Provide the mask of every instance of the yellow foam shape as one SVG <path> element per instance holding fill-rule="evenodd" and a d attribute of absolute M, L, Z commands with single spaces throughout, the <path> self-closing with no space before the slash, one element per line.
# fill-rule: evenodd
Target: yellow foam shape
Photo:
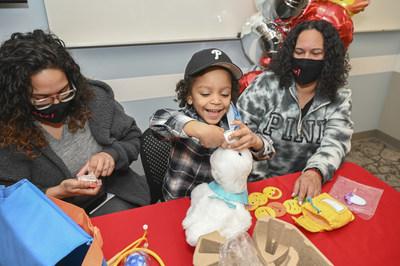
<path fill-rule="evenodd" d="M 255 216 L 258 220 L 264 217 L 269 216 L 274 218 L 276 217 L 276 213 L 274 209 L 273 209 L 269 207 L 263 206 L 262 207 L 258 207 L 255 211 Z"/>
<path fill-rule="evenodd" d="M 267 195 L 259 192 L 254 192 L 250 194 L 249 193 L 248 200 L 248 204 L 250 205 L 249 210 L 253 210 L 257 208 L 259 206 L 264 205 L 268 202 L 268 198 Z"/>
<path fill-rule="evenodd" d="M 263 189 L 263 193 L 266 194 L 269 199 L 277 199 L 281 198 L 282 194 L 282 192 L 279 188 L 271 186 L 268 186 Z"/>
<path fill-rule="evenodd" d="M 288 199 L 290 200 L 286 200 L 283 204 L 285 206 L 287 213 L 294 215 L 300 214 L 302 211 L 301 206 L 299 205 L 297 200 L 293 199 Z"/>

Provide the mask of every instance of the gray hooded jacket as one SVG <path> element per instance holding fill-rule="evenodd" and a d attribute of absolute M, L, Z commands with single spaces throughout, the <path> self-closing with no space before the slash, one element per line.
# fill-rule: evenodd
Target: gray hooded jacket
<path fill-rule="evenodd" d="M 301 118 L 301 113 L 294 82 L 289 89 L 279 88 L 279 79 L 273 72 L 264 72 L 242 93 L 238 100 L 237 105 L 243 121 L 255 132 L 271 138 L 276 152 L 272 159 L 255 162 L 253 168 L 254 180 L 314 168 L 318 169 L 322 175 L 324 182 L 331 179 L 334 173 L 350 150 L 353 130 L 353 123 L 351 119 L 351 90 L 344 88 L 338 90 L 336 99 L 332 101 L 324 95 L 316 94 L 310 108 L 305 116 Z"/>

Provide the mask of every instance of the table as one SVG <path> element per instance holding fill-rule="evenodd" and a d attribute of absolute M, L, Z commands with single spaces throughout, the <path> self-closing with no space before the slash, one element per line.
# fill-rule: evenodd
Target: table
<path fill-rule="evenodd" d="M 356 219 L 344 227 L 330 232 L 316 233 L 311 233 L 301 230 L 321 251 L 335 265 L 400 265 L 400 252 L 399 248 L 400 238 L 399 214 L 400 210 L 400 193 L 395 190 L 356 164 L 345 162 L 336 173 L 332 181 L 325 184 L 322 190 L 328 193 L 337 177 L 341 175 L 360 183 L 375 187 L 385 189 L 375 214 L 370 220 L 364 220 L 356 215 Z M 148 233 L 149 248 L 158 253 L 167 265 L 182 266 L 192 265 L 192 257 L 194 249 L 185 242 L 185 235 L 181 223 L 191 202 L 187 197 L 182 199 L 175 200 L 111 214 L 92 218 L 93 224 L 100 228 L 104 242 L 103 249 L 105 257 L 109 259 L 126 246 L 143 235 L 142 225 L 146 223 L 149 227 Z M 266 186 L 276 186 L 282 190 L 284 196 L 278 201 L 282 202 L 290 197 L 293 185 L 300 173 L 294 173 L 248 184 L 248 192 L 261 191 Z M 287 213 L 282 219 L 293 224 L 291 216 Z M 253 225 L 256 220 L 253 215 Z"/>

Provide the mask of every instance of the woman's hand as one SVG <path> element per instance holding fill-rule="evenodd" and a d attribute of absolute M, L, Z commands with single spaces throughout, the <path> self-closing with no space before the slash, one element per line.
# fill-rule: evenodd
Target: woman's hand
<path fill-rule="evenodd" d="M 199 139 L 201 145 L 207 148 L 213 148 L 221 146 L 225 142 L 224 133 L 224 129 L 220 127 L 214 125 L 210 125 L 202 122 L 196 121 L 190 121 L 184 126 L 184 130 L 187 135 L 195 138 Z"/>
<path fill-rule="evenodd" d="M 109 154 L 105 152 L 101 152 L 92 156 L 88 161 L 81 169 L 78 173 L 77 176 L 86 175 L 84 174 L 93 173 L 96 177 L 105 176 L 110 176 L 114 170 L 115 164 L 113 157 Z"/>
<path fill-rule="evenodd" d="M 99 191 L 102 185 L 101 179 L 95 182 L 88 181 L 84 181 L 73 178 L 64 180 L 57 186 L 47 189 L 46 194 L 47 195 L 62 199 L 68 197 L 84 195 L 92 196 L 96 195 Z"/>
<path fill-rule="evenodd" d="M 237 140 L 231 143 L 226 142 L 221 146 L 224 148 L 228 148 L 236 150 L 240 150 L 248 148 L 249 149 L 253 149 L 254 151 L 258 151 L 262 149 L 264 144 L 260 137 L 258 136 L 253 132 L 244 124 L 241 121 L 235 120 L 231 123 L 240 127 L 236 130 L 232 132 L 229 136 L 229 141 Z"/>
<path fill-rule="evenodd" d="M 307 198 L 312 198 L 320 194 L 321 192 L 322 182 L 322 178 L 320 174 L 319 174 L 314 170 L 306 170 L 305 172 L 301 174 L 299 178 L 295 181 L 294 188 L 292 196 L 297 196 L 300 204 Z"/>

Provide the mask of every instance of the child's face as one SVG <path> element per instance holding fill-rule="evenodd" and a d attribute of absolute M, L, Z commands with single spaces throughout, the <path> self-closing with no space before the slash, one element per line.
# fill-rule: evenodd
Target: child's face
<path fill-rule="evenodd" d="M 231 90 L 232 92 L 231 76 L 229 72 L 221 68 L 217 68 L 207 72 L 204 74 L 196 78 L 192 86 L 191 92 L 187 99 L 188 104 L 191 104 L 202 119 L 209 124 L 214 125 L 218 123 L 228 110 L 231 100 Z"/>

